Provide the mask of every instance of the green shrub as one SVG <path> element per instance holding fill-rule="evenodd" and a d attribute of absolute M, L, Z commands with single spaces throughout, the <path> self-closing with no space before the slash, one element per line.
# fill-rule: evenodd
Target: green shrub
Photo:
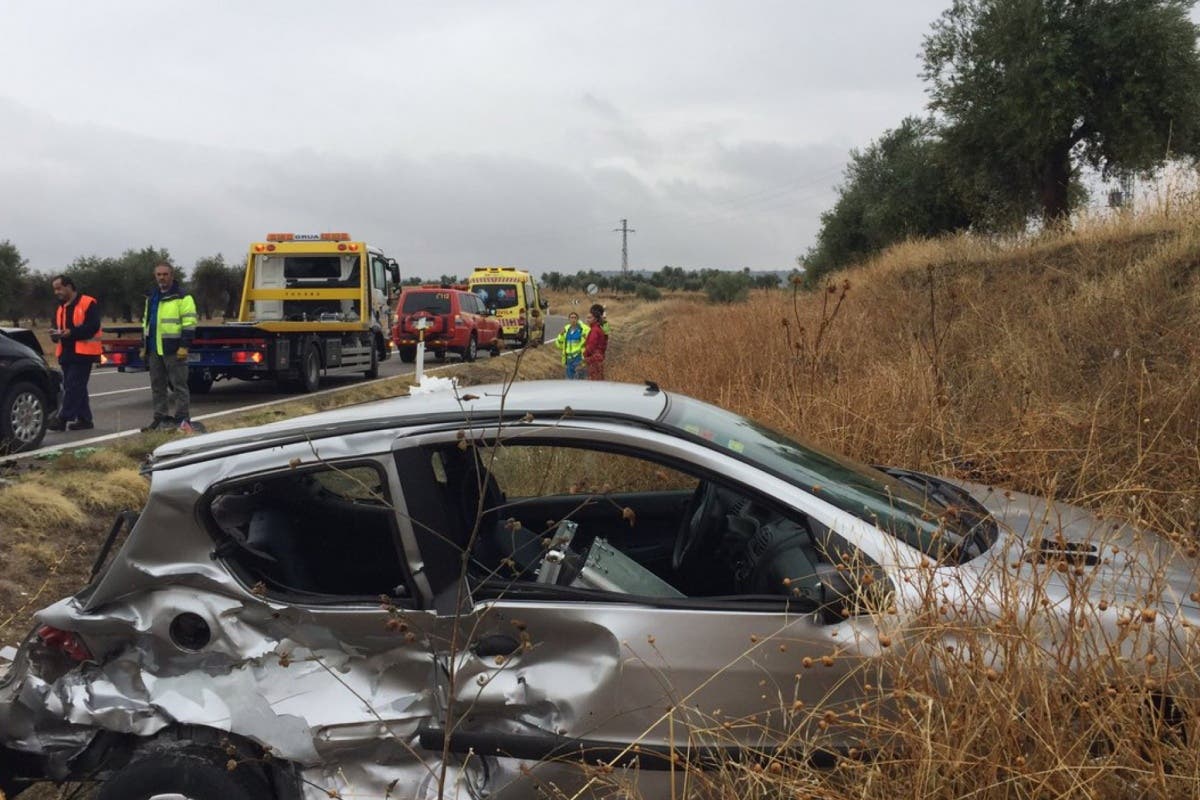
<path fill-rule="evenodd" d="M 711 303 L 729 304 L 747 301 L 751 282 L 748 276 L 740 272 L 723 272 L 709 278 L 704 285 L 704 289 Z"/>
<path fill-rule="evenodd" d="M 636 289 L 636 297 L 643 300 L 652 301 L 657 301 L 662 299 L 662 293 L 658 288 L 648 283 L 639 283 Z"/>

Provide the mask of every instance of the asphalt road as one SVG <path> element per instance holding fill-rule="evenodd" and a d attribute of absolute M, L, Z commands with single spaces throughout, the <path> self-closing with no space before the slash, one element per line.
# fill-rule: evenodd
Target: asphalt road
<path fill-rule="evenodd" d="M 56 446 L 111 433 L 140 428 L 154 417 L 148 372 L 118 372 L 114 369 L 101 368 L 93 371 L 89 384 L 89 395 L 95 428 L 91 430 L 58 432 L 47 431 L 42 447 Z M 232 380 L 216 382 L 207 394 L 191 393 L 191 417 L 201 420 L 212 414 L 278 400 L 302 398 L 303 393 L 277 389 L 274 381 L 249 381 Z M 403 363 L 394 355 L 379 365 L 381 378 L 413 372 L 414 365 Z M 322 377 L 320 390 L 338 388 L 363 382 L 365 377 L 350 374 Z M 426 363 L 431 367 L 437 363 L 431 356 Z M 456 359 L 452 356 L 446 360 L 451 363 Z"/>
<path fill-rule="evenodd" d="M 89 394 L 95 428 L 81 431 L 47 432 L 41 448 L 53 448 L 120 432 L 129 432 L 149 423 L 153 417 L 152 403 L 148 372 L 119 373 L 114 368 L 98 368 L 93 371 L 89 384 Z M 202 421 L 208 416 L 260 404 L 305 397 L 300 393 L 277 389 L 273 381 L 252 382 L 234 380 L 216 382 L 208 394 L 191 394 L 191 417 Z M 396 354 L 379 364 L 380 379 L 412 373 L 415 365 L 403 363 Z M 320 390 L 339 388 L 364 382 L 364 376 L 351 375 L 322 377 Z M 546 340 L 551 342 L 565 324 L 566 316 L 547 315 Z M 426 360 L 427 368 L 441 365 L 429 353 Z M 451 354 L 444 363 L 456 363 L 459 358 Z M 480 358 L 491 357 L 481 353 Z"/>

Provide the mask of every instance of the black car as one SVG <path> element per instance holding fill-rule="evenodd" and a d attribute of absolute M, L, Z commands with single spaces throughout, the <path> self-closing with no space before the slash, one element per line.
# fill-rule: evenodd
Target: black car
<path fill-rule="evenodd" d="M 60 371 L 47 366 L 40 344 L 31 330 L 18 328 L 0 328 L 0 454 L 25 451 L 36 448 L 42 441 L 51 417 L 58 409 L 62 391 L 62 375 Z"/>

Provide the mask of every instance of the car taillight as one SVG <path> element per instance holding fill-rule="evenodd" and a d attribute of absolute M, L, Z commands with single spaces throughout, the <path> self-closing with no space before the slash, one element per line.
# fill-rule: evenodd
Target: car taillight
<path fill-rule="evenodd" d="M 46 647 L 62 652 L 76 662 L 82 662 L 94 659 L 87 647 L 75 633 L 55 628 L 48 625 L 43 625 L 37 629 L 37 635 Z"/>
<path fill-rule="evenodd" d="M 106 364 L 123 365 L 128 363 L 128 354 L 124 352 L 114 352 L 102 355 L 102 363 Z"/>

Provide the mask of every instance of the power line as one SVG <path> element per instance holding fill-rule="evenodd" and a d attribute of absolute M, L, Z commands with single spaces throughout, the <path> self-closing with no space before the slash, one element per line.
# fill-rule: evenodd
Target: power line
<path fill-rule="evenodd" d="M 628 234 L 636 232 L 636 230 L 628 228 L 627 219 L 622 219 L 620 228 L 613 229 L 613 232 L 622 232 L 622 273 L 627 275 L 628 269 L 628 257 L 627 238 Z"/>

